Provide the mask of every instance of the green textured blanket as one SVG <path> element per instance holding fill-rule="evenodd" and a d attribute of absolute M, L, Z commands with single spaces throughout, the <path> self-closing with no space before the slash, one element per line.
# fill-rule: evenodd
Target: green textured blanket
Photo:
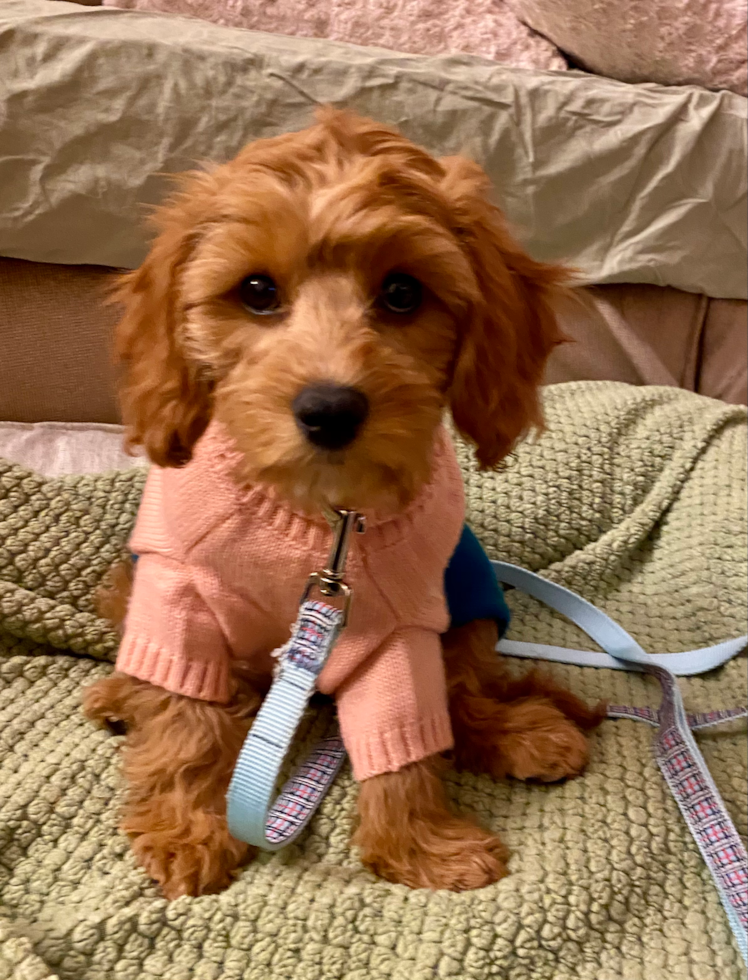
<path fill-rule="evenodd" d="M 626 721 L 606 721 L 593 738 L 592 764 L 582 778 L 563 785 L 528 785 L 460 774 L 449 777 L 454 799 L 500 833 L 512 851 L 511 876 L 479 892 L 459 894 L 416 891 L 379 881 L 362 869 L 348 842 L 356 789 L 345 768 L 299 845 L 255 861 L 223 895 L 166 902 L 135 864 L 115 825 L 118 795 L 117 738 L 93 729 L 80 715 L 80 688 L 110 670 L 117 638 L 93 613 L 91 594 L 110 562 L 121 553 L 135 514 L 144 476 L 139 471 L 49 480 L 0 461 L 0 980 L 192 980 L 406 980 L 510 978 L 514 980 L 736 980 L 745 974 L 712 882 L 651 757 L 649 727 Z M 470 521 L 491 554 L 539 571 L 587 596 L 611 614 L 651 652 L 685 650 L 746 632 L 746 412 L 677 390 L 576 382 L 547 389 L 548 433 L 522 448 L 503 474 L 479 475 L 462 448 Z M 740 833 L 747 833 L 745 723 L 700 734 L 699 743 Z M 552 671 L 583 697 L 640 705 L 657 704 L 655 684 L 638 674 L 557 666 Z M 739 658 L 710 675 L 681 681 L 688 709 L 729 707 L 745 699 L 745 658 Z M 511 637 L 591 648 L 571 624 L 528 599 L 509 594 L 514 613 Z M 325 712 L 310 718 L 300 744 L 323 733 L 333 720 Z"/>

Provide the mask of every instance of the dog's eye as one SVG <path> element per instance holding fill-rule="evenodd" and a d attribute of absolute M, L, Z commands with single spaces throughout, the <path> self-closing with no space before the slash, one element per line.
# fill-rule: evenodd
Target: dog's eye
<path fill-rule="evenodd" d="M 280 308 L 280 300 L 278 287 L 272 278 L 263 274 L 253 274 L 248 276 L 240 283 L 239 290 L 240 299 L 244 307 L 252 313 L 260 315 L 274 313 Z"/>
<path fill-rule="evenodd" d="M 403 273 L 392 273 L 385 278 L 381 288 L 380 299 L 383 306 L 388 310 L 397 314 L 409 314 L 413 312 L 420 306 L 422 298 L 422 287 L 419 281 L 413 277 Z"/>

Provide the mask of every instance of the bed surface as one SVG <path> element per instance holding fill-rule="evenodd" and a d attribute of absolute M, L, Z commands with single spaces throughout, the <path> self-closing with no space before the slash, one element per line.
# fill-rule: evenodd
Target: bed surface
<path fill-rule="evenodd" d="M 137 510 L 144 474 L 137 466 L 100 476 L 42 478 L 0 459 L 0 908 L 0 977 L 23 980 L 473 980 L 743 980 L 745 975 L 714 886 L 651 755 L 651 729 L 632 721 L 605 721 L 593 739 L 591 766 L 581 779 L 558 785 L 536 785 L 449 773 L 450 796 L 501 835 L 512 852 L 509 877 L 483 890 L 461 894 L 412 890 L 376 879 L 363 869 L 349 842 L 357 789 L 346 766 L 298 845 L 255 861 L 220 895 L 166 902 L 133 861 L 127 841 L 115 830 L 120 793 L 118 738 L 93 729 L 80 712 L 81 687 L 110 670 L 118 636 L 94 611 L 93 592 L 109 564 L 121 554 Z M 604 607 L 650 651 L 691 649 L 746 632 L 746 410 L 673 389 L 599 383 L 553 385 L 545 394 L 549 429 L 536 446 L 524 445 L 504 474 L 479 474 L 463 447 L 457 447 L 466 485 L 468 518 L 491 555 L 541 572 Z M 747 832 L 745 722 L 698 734 L 699 744 L 739 831 Z M 586 700 L 656 706 L 656 686 L 639 674 L 551 665 L 551 673 Z M 590 643 L 568 621 L 513 591 L 511 638 L 588 648 Z M 680 681 L 688 711 L 735 706 L 745 696 L 745 656 L 710 674 Z M 295 751 L 330 731 L 331 716 L 312 711 Z"/>

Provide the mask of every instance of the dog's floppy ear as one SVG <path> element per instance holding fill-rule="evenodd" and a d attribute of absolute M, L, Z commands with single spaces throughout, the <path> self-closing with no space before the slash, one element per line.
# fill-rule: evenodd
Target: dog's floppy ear
<path fill-rule="evenodd" d="M 112 293 L 112 301 L 124 304 L 124 311 L 116 330 L 116 353 L 122 369 L 120 399 L 128 449 L 142 445 L 151 460 L 161 466 L 182 466 L 189 460 L 195 443 L 207 426 L 211 409 L 211 390 L 196 364 L 185 357 L 181 346 L 180 327 L 184 313 L 179 284 L 180 272 L 190 255 L 193 244 L 195 223 L 188 207 L 186 195 L 177 195 L 157 211 L 152 220 L 159 233 L 142 265 L 121 277 Z"/>
<path fill-rule="evenodd" d="M 450 392 L 451 411 L 458 430 L 476 446 L 476 457 L 482 469 L 497 465 L 529 430 L 542 428 L 542 413 L 538 390 L 547 358 L 554 346 L 564 341 L 553 308 L 571 274 L 563 268 L 534 261 L 510 235 L 500 211 L 487 200 L 488 180 L 481 167 L 463 157 L 442 159 L 446 175 L 442 184 L 454 217 L 456 232 L 475 274 L 479 295 L 471 305 L 463 329 Z"/>

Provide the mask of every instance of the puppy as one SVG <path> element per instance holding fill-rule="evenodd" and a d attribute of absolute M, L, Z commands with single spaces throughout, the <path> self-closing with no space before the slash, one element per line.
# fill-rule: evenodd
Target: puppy
<path fill-rule="evenodd" d="M 116 673 L 87 690 L 84 709 L 96 722 L 123 725 L 127 733 L 123 757 L 127 794 L 122 821 L 137 858 L 169 898 L 220 891 L 251 852 L 226 829 L 225 794 L 239 750 L 272 677 L 270 651 L 287 637 L 306 576 L 323 562 L 330 535 L 320 511 L 333 505 L 365 512 L 369 528 L 352 549 L 347 576 L 355 590 L 351 619 L 321 676 L 319 687 L 337 698 L 342 731 L 360 787 L 355 841 L 364 864 L 386 879 L 416 887 L 459 890 L 482 887 L 506 874 L 506 850 L 495 836 L 450 808 L 440 776 L 441 757 L 450 749 L 455 765 L 501 778 L 556 780 L 580 773 L 589 756 L 585 735 L 603 716 L 538 674 L 511 681 L 495 656 L 496 624 L 479 619 L 448 631 L 442 576 L 463 524 L 462 489 L 453 451 L 441 423 L 447 408 L 484 469 L 497 466 L 525 433 L 542 425 L 538 389 L 547 355 L 562 340 L 553 311 L 566 271 L 531 260 L 509 234 L 498 209 L 487 200 L 487 178 L 477 165 L 461 157 L 435 159 L 392 130 L 349 113 L 324 109 L 311 129 L 249 144 L 231 163 L 185 177 L 181 191 L 156 213 L 157 237 L 143 266 L 123 278 L 116 296 L 125 306 L 116 341 L 123 369 L 122 407 L 129 447 L 143 446 L 153 463 L 131 546 L 139 557 Z M 120 619 L 130 572 L 120 569 L 107 599 L 110 613 Z"/>

